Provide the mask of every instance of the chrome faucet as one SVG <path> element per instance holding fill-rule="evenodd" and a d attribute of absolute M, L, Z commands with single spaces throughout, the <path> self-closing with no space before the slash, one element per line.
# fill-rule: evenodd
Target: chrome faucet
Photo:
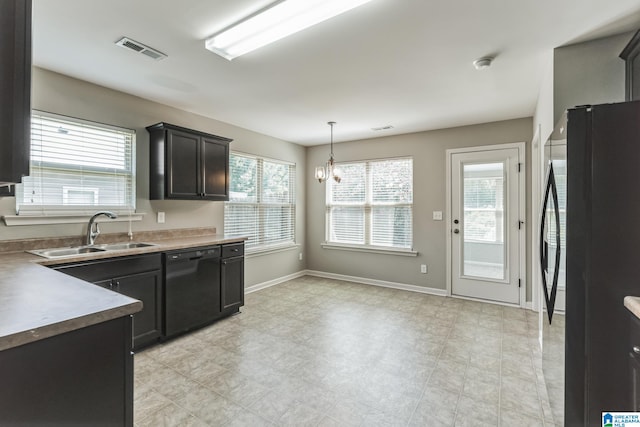
<path fill-rule="evenodd" d="M 89 220 L 86 238 L 86 245 L 94 245 L 96 239 L 100 233 L 98 225 L 95 221 L 98 216 L 104 215 L 112 219 L 116 219 L 118 214 L 108 211 L 99 211 L 92 216 Z"/>

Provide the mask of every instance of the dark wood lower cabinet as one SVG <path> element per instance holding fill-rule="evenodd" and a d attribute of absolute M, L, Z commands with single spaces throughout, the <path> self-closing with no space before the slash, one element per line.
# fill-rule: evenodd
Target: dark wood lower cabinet
<path fill-rule="evenodd" d="M 244 305 L 244 257 L 234 257 L 221 260 L 221 309 L 223 314 L 238 311 L 240 307 Z"/>
<path fill-rule="evenodd" d="M 152 270 L 152 271 L 118 277 L 113 280 L 113 290 L 130 297 L 143 301 L 144 306 L 142 311 L 134 315 L 133 330 L 134 348 L 139 348 L 150 344 L 156 342 L 161 335 L 162 315 L 161 304 L 162 306 L 162 277 L 161 270 Z"/>
<path fill-rule="evenodd" d="M 628 344 L 629 378 L 630 383 L 629 385 L 630 393 L 628 410 L 633 411 L 640 411 L 640 321 L 635 315 L 630 313 L 630 317 L 629 340 Z"/>
<path fill-rule="evenodd" d="M 215 268 L 208 267 L 200 272 L 200 277 L 195 273 L 192 280 L 211 281 L 211 288 L 200 286 L 193 289 L 188 283 L 178 288 L 167 289 L 167 267 L 163 266 L 161 253 L 103 259 L 78 263 L 59 265 L 52 268 L 64 273 L 142 301 L 143 310 L 133 315 L 133 349 L 137 350 L 186 331 L 192 328 L 172 328 L 168 321 L 174 313 L 170 310 L 180 309 L 180 318 L 202 318 L 197 311 L 206 309 L 210 312 L 205 323 L 194 321 L 192 327 L 200 327 L 226 316 L 237 313 L 244 304 L 244 242 L 224 244 L 216 247 L 221 249 L 221 257 L 214 258 Z M 213 296 L 200 294 L 202 288 L 217 294 Z M 193 248 L 194 252 L 203 248 Z"/>
<path fill-rule="evenodd" d="M 0 352 L 0 425 L 4 427 L 23 426 L 98 426 L 102 427 L 133 426 L 133 356 L 131 350 L 132 316 L 123 317 L 37 341 Z"/>
<path fill-rule="evenodd" d="M 162 286 L 163 288 L 161 254 L 146 255 L 98 260 L 81 263 L 57 266 L 53 268 L 64 273 L 90 282 L 139 300 L 143 302 L 143 310 L 133 316 L 133 335 L 134 349 L 138 349 L 157 342 L 162 333 Z"/>

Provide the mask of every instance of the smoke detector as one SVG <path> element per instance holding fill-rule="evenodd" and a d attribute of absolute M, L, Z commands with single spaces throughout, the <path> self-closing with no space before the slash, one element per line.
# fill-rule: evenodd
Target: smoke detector
<path fill-rule="evenodd" d="M 474 61 L 473 62 L 474 67 L 478 70 L 486 69 L 489 68 L 494 58 L 490 57 L 484 57 L 478 59 Z"/>
<path fill-rule="evenodd" d="M 122 47 L 144 55 L 155 60 L 161 60 L 167 57 L 167 55 L 157 50 L 138 42 L 126 37 L 123 37 L 114 44 Z"/>

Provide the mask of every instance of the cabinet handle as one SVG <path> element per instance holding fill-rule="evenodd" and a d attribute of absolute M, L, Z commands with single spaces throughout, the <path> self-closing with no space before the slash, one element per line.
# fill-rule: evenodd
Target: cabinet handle
<path fill-rule="evenodd" d="M 640 354 L 640 346 L 633 346 L 633 352 L 636 354 Z"/>

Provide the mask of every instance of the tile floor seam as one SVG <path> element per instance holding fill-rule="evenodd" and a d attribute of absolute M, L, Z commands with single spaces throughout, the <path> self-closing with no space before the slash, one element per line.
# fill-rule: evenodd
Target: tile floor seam
<path fill-rule="evenodd" d="M 430 380 L 442 356 L 445 351 L 446 346 L 443 345 L 438 354 L 435 365 L 432 369 L 428 377 L 423 386 L 420 397 L 413 410 L 412 413 L 407 422 L 406 425 L 410 425 L 420 404 L 424 396 L 429 385 Z M 453 327 L 450 327 L 446 337 L 445 342 L 450 338 L 453 332 Z M 456 409 L 454 412 L 454 422 L 457 409 L 457 402 L 456 404 Z M 458 402 L 460 398 L 460 394 L 458 395 Z"/>
<path fill-rule="evenodd" d="M 157 362 L 163 364 L 167 368 L 173 371 L 174 373 L 179 375 L 190 381 L 192 381 L 202 387 L 224 399 L 226 399 L 232 402 L 236 405 L 241 407 L 250 413 L 254 414 L 260 418 L 265 419 L 257 414 L 247 407 L 232 399 L 224 395 L 202 383 L 195 379 L 191 378 L 176 370 L 172 367 L 161 361 L 156 359 L 153 359 Z M 211 425 L 210 424 L 194 413 L 179 403 L 172 399 L 166 396 L 162 391 L 151 385 L 149 387 L 156 392 L 160 394 L 172 404 L 173 404 L 180 408 L 188 414 L 192 416 L 199 421 L 207 425 Z M 153 414 L 151 414 L 141 420 L 143 420 L 148 418 Z"/>

